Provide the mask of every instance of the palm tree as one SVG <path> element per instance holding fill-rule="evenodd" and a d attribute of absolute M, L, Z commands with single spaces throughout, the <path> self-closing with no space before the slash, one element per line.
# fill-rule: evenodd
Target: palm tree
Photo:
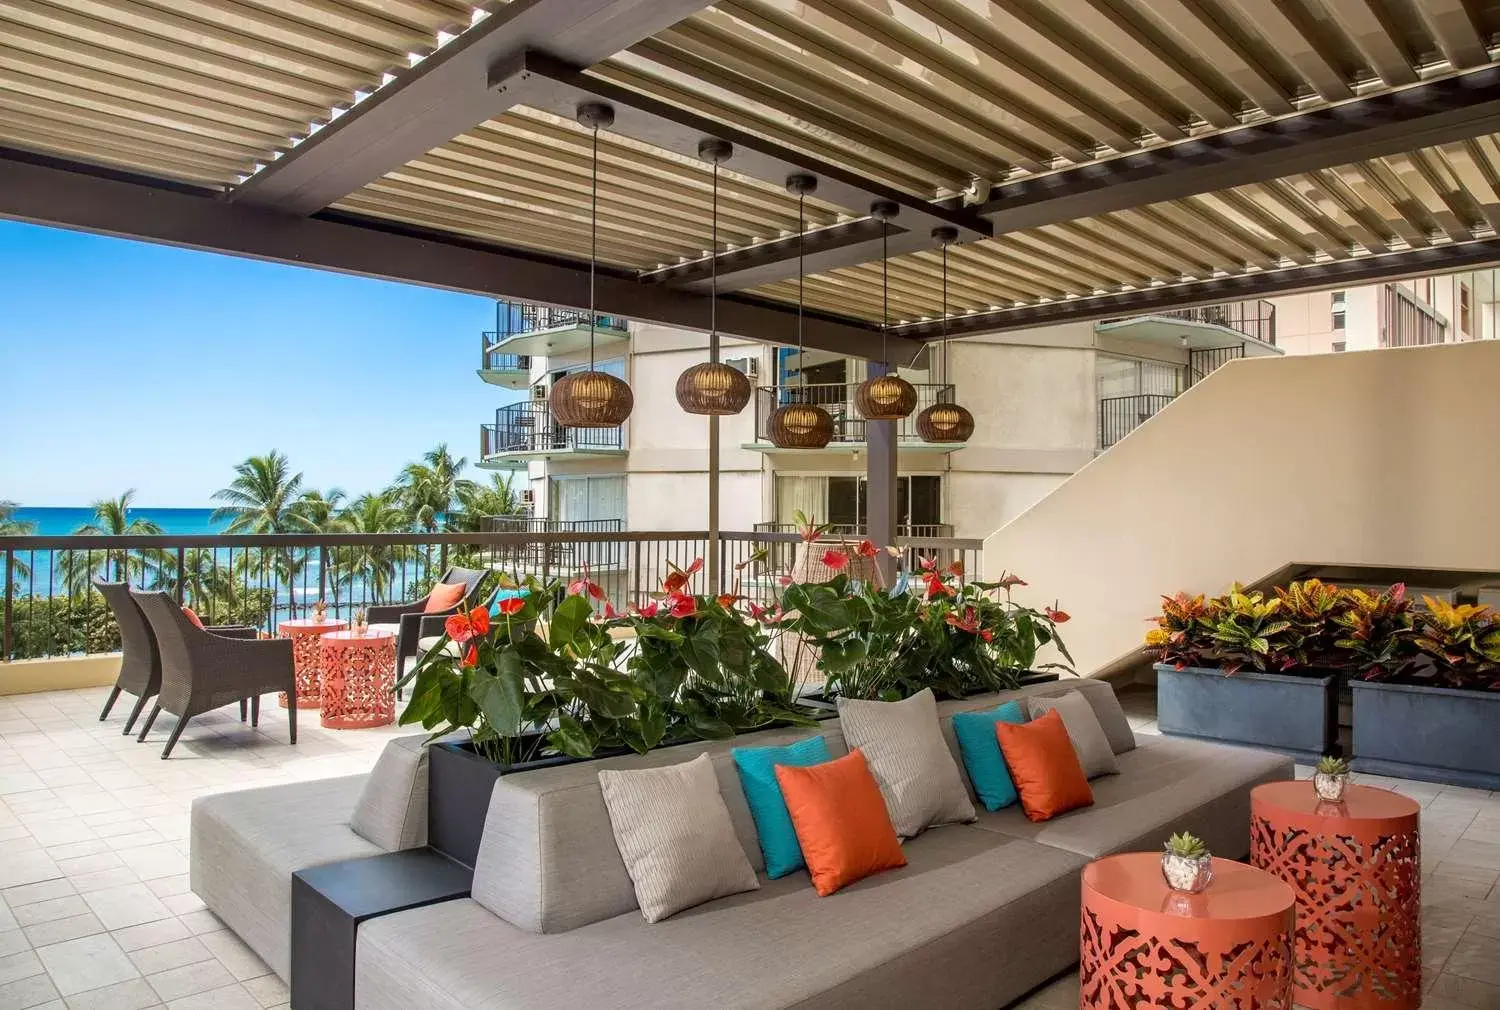
<path fill-rule="evenodd" d="M 485 517 L 523 515 L 524 510 L 517 492 L 514 487 L 512 474 L 491 473 L 489 482 L 461 481 L 457 491 L 461 511 L 453 517 L 451 524 L 464 532 L 475 532 L 480 530 L 482 521 Z"/>
<path fill-rule="evenodd" d="M 281 534 L 307 532 L 309 528 L 301 498 L 303 475 L 291 473 L 287 456 L 275 450 L 263 456 L 251 456 L 234 467 L 236 476 L 229 486 L 213 493 L 212 500 L 223 503 L 212 514 L 212 521 L 228 520 L 227 533 Z M 290 589 L 297 575 L 306 566 L 306 557 L 298 558 L 291 548 L 270 549 L 268 555 L 247 551 L 240 557 L 240 564 L 248 570 L 273 571 Z M 296 601 L 292 594 L 290 604 L 294 613 Z"/>
<path fill-rule="evenodd" d="M 307 531 L 326 535 L 347 532 L 340 508 L 348 497 L 341 488 L 331 488 L 325 494 L 316 490 L 305 491 L 293 507 L 297 512 Z M 320 574 L 320 587 L 325 584 L 331 586 L 333 593 L 333 604 L 336 614 L 339 606 L 339 587 L 336 575 L 336 552 L 327 552 L 323 557 L 322 563 L 327 565 L 328 570 Z M 308 560 L 312 554 L 308 551 Z"/>
<path fill-rule="evenodd" d="M 396 486 L 406 513 L 411 523 L 428 532 L 436 532 L 441 522 L 454 510 L 462 489 L 472 483 L 459 477 L 468 462 L 464 457 L 454 458 L 444 443 L 425 453 L 421 462 L 408 463 L 397 480 Z"/>
<path fill-rule="evenodd" d="M 59 559 L 68 591 L 72 594 L 85 593 L 91 579 L 98 575 L 112 580 L 144 583 L 149 576 L 151 587 L 158 584 L 166 570 L 166 552 L 158 547 L 132 550 L 116 548 L 95 552 L 91 550 L 72 550 L 61 552 Z M 75 536 L 157 536 L 163 533 L 161 527 L 149 520 L 130 517 L 129 513 L 136 493 L 135 489 L 129 489 L 117 498 L 96 500 L 93 504 L 94 521 L 83 525 L 73 532 Z"/>
<path fill-rule="evenodd" d="M 34 535 L 36 531 L 35 523 L 14 518 L 19 506 L 14 502 L 0 499 L 0 536 L 25 536 Z M 7 579 L 17 580 L 30 577 L 30 567 L 12 554 Z"/>
<path fill-rule="evenodd" d="M 333 568 L 337 575 L 337 581 L 353 593 L 356 583 L 363 582 L 368 598 L 378 601 L 384 600 L 400 569 L 410 557 L 411 549 L 404 546 L 378 545 L 340 547 L 334 551 Z M 365 494 L 353 500 L 341 514 L 341 531 L 350 534 L 371 534 L 401 532 L 407 528 L 407 515 L 391 492 Z"/>

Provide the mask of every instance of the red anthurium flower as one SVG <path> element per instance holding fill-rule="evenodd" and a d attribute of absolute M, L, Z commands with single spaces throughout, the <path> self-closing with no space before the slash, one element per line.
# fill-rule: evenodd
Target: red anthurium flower
<path fill-rule="evenodd" d="M 945 568 L 946 573 L 955 577 L 962 577 L 964 570 L 962 561 L 955 561 Z"/>
<path fill-rule="evenodd" d="M 777 608 L 771 608 L 763 607 L 751 601 L 749 605 L 750 613 L 753 619 L 766 623 L 772 623 L 780 619 L 780 614 Z"/>
<path fill-rule="evenodd" d="M 473 609 L 469 615 L 469 621 L 477 635 L 487 635 L 490 630 L 490 614 L 486 607 L 481 606 Z"/>
<path fill-rule="evenodd" d="M 735 602 L 745 599 L 745 597 L 731 593 L 725 593 L 719 595 L 716 599 L 717 603 L 726 609 L 730 609 Z"/>
<path fill-rule="evenodd" d="M 1016 586 L 1025 586 L 1029 584 L 1018 576 L 1005 572 L 997 583 L 999 587 L 1007 590 Z"/>
<path fill-rule="evenodd" d="M 784 586 L 792 584 L 793 580 L 790 576 L 778 576 L 776 580 L 779 585 Z"/>
<path fill-rule="evenodd" d="M 1069 614 L 1056 608 L 1056 601 L 1054 601 L 1054 605 L 1050 607 L 1045 607 L 1044 612 L 1048 619 L 1055 624 L 1064 623 L 1071 619 Z"/>
<path fill-rule="evenodd" d="M 606 602 L 606 603 L 603 613 L 604 619 L 617 619 L 620 615 L 616 610 L 611 602 Z"/>
<path fill-rule="evenodd" d="M 669 595 L 665 601 L 672 616 L 678 618 L 683 618 L 691 616 L 696 612 L 696 601 L 691 595 L 680 593 Z"/>
<path fill-rule="evenodd" d="M 477 665 L 478 657 L 477 645 L 470 645 L 462 660 L 462 666 L 471 668 Z"/>
<path fill-rule="evenodd" d="M 961 630 L 974 634 L 978 634 L 980 630 L 978 626 L 976 610 L 972 607 L 965 607 L 961 618 L 957 612 L 948 613 L 945 619 L 946 623 Z"/>
<path fill-rule="evenodd" d="M 936 567 L 936 559 L 924 556 L 919 559 L 920 568 L 924 571 L 929 572 L 934 571 Z"/>
<path fill-rule="evenodd" d="M 686 586 L 688 582 L 688 577 L 686 573 L 679 570 L 674 570 L 667 575 L 663 582 L 663 592 L 670 594 L 680 593 Z"/>
<path fill-rule="evenodd" d="M 469 641 L 475 636 L 476 632 L 468 616 L 461 614 L 456 614 L 447 618 L 444 625 L 445 631 L 450 639 L 461 645 Z"/>
<path fill-rule="evenodd" d="M 685 571 L 687 575 L 692 575 L 702 570 L 704 565 L 704 559 L 700 556 L 691 563 Z"/>
<path fill-rule="evenodd" d="M 880 553 L 878 548 L 870 540 L 866 539 L 861 542 L 856 549 L 856 553 L 862 557 L 869 558 L 874 558 Z"/>
<path fill-rule="evenodd" d="M 638 606 L 632 605 L 630 608 L 632 612 L 643 618 L 653 618 L 657 616 L 660 608 L 660 604 L 654 600 L 643 606 Z"/>
<path fill-rule="evenodd" d="M 515 614 L 522 610 L 525 604 L 524 599 L 519 597 L 512 597 L 500 601 L 499 608 L 502 614 L 506 616 L 510 616 Z"/>
<path fill-rule="evenodd" d="M 994 638 L 994 633 L 989 629 L 982 629 L 980 632 L 980 637 L 987 643 L 993 642 Z"/>
<path fill-rule="evenodd" d="M 840 571 L 844 569 L 849 561 L 849 555 L 843 551 L 833 550 L 827 550 L 822 558 L 823 564 L 833 571 Z"/>
<path fill-rule="evenodd" d="M 955 596 L 954 590 L 946 584 L 935 572 L 922 576 L 926 586 L 926 594 L 928 598 L 944 596 Z"/>

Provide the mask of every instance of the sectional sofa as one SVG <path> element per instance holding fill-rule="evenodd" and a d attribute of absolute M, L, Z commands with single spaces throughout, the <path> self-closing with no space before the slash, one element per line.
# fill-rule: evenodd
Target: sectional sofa
<path fill-rule="evenodd" d="M 819 899 L 803 873 L 763 882 L 759 890 L 713 901 L 651 925 L 642 919 L 612 832 L 596 774 L 602 768 L 649 768 L 710 754 L 741 845 L 757 871 L 763 871 L 762 851 L 726 743 L 706 743 L 504 776 L 494 788 L 469 897 L 372 918 L 358 926 L 354 971 L 355 1005 L 361 1010 L 513 1010 L 562 1006 L 672 1007 L 1002 1007 L 1077 963 L 1079 872 L 1090 859 L 1114 852 L 1157 848 L 1169 831 L 1193 830 L 1220 855 L 1240 858 L 1248 852 L 1249 792 L 1257 783 L 1293 777 L 1292 760 L 1268 753 L 1164 737 L 1135 738 L 1108 683 L 1072 679 L 939 706 L 942 729 L 962 769 L 950 721 L 954 712 L 988 708 L 1014 697 L 1079 690 L 1089 699 L 1117 757 L 1120 773 L 1093 779 L 1094 806 L 1035 825 L 1016 807 L 980 813 L 976 823 L 933 828 L 904 844 L 908 865 Z M 343 780 L 212 797 L 193 806 L 192 883 L 204 902 L 286 978 L 290 873 L 297 868 L 382 850 L 347 827 L 366 785 Z M 835 758 L 847 750 L 836 719 L 814 728 L 756 733 L 753 745 L 774 745 L 822 733 Z M 261 887 L 260 909 L 252 916 L 227 878 Z M 288 811 L 316 809 L 318 830 Z M 382 790 L 401 790 L 388 766 Z"/>

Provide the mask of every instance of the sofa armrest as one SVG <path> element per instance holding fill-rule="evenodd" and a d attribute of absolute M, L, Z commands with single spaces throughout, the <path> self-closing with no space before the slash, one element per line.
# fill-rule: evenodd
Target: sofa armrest
<path fill-rule="evenodd" d="M 258 639 L 259 629 L 249 625 L 212 625 L 203 629 L 210 633 L 220 637 L 235 639 Z"/>

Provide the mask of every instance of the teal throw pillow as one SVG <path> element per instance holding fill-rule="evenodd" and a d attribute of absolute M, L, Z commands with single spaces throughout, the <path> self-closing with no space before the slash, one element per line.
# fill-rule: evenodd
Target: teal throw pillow
<path fill-rule="evenodd" d="M 494 600 L 490 608 L 491 619 L 497 621 L 503 619 L 501 608 L 501 603 L 509 599 L 524 598 L 530 595 L 530 589 L 500 589 L 495 593 Z"/>
<path fill-rule="evenodd" d="M 956 713 L 951 720 L 959 743 L 965 766 L 977 796 L 990 812 L 1017 803 L 1018 795 L 999 746 L 995 724 L 1001 722 L 1020 724 L 1027 721 L 1020 704 L 1013 701 L 985 711 Z"/>
<path fill-rule="evenodd" d="M 774 770 L 776 765 L 805 767 L 830 762 L 832 758 L 823 736 L 814 736 L 796 743 L 780 747 L 734 748 L 731 753 L 755 824 L 769 877 L 775 879 L 804 868 L 805 864 L 796 833 Z"/>

